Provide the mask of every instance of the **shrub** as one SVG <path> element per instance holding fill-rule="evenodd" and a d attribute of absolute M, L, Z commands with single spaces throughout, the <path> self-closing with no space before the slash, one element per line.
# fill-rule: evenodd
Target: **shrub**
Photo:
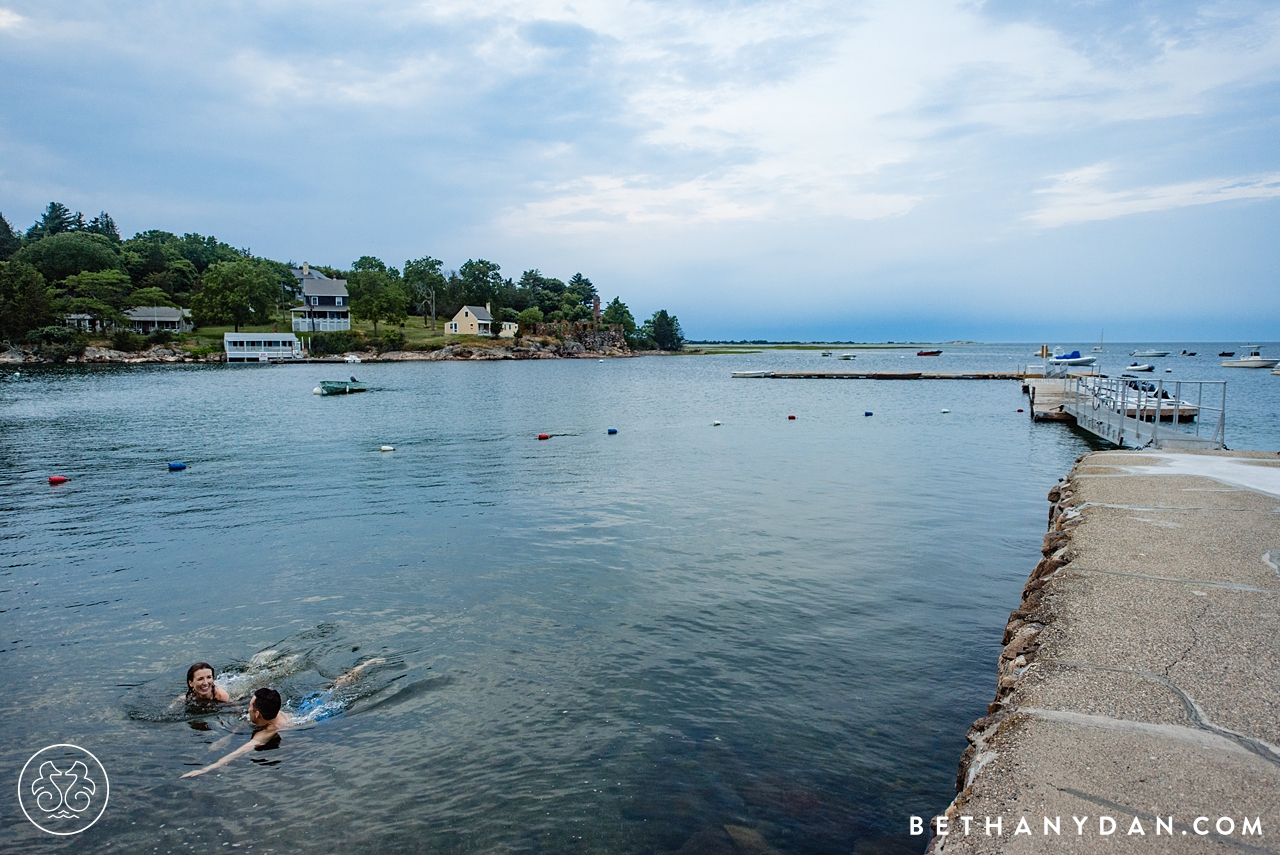
<path fill-rule="evenodd" d="M 162 345 L 171 343 L 174 339 L 173 333 L 168 330 L 157 328 L 150 333 L 146 340 L 148 344 L 157 345 Z"/>
<path fill-rule="evenodd" d="M 388 329 L 383 332 L 375 343 L 380 352 L 404 350 L 406 342 L 406 337 L 404 333 L 398 329 Z"/>
<path fill-rule="evenodd" d="M 45 358 L 56 362 L 65 361 L 68 357 L 81 355 L 85 348 L 85 340 L 76 330 L 63 326 L 47 326 L 32 330 L 27 336 L 28 343 L 34 345 L 36 353 Z"/>
<path fill-rule="evenodd" d="M 309 351 L 313 355 L 338 355 L 351 351 L 362 351 L 368 349 L 368 344 L 360 331 L 338 331 L 326 333 L 316 333 L 310 337 Z"/>
<path fill-rule="evenodd" d="M 112 347 L 117 350 L 128 352 L 135 352 L 143 349 L 146 343 L 142 336 L 130 330 L 125 329 L 121 329 L 114 332 L 111 338 Z"/>

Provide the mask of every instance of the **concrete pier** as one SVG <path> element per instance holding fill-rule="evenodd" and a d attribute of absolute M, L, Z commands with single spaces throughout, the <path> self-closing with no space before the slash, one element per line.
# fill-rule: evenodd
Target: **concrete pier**
<path fill-rule="evenodd" d="M 1280 455 L 1269 452 L 1179 452 L 1113 451 L 1084 455 L 1065 481 L 1050 492 L 1050 523 L 1042 554 L 1006 627 L 994 700 L 970 731 L 957 782 L 959 794 L 945 812 L 947 836 L 933 836 L 933 853 L 1054 852 L 1280 852 Z"/>

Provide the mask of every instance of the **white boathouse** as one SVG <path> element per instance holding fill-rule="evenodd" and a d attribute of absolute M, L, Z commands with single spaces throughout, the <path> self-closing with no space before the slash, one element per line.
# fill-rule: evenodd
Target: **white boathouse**
<path fill-rule="evenodd" d="M 299 339 L 292 333 L 229 333 L 224 333 L 224 347 L 227 362 L 267 362 L 276 360 L 302 359 L 302 349 Z"/>

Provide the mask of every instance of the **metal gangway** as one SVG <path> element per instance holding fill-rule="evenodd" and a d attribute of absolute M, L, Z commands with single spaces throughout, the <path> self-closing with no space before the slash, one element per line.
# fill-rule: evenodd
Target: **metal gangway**
<path fill-rule="evenodd" d="M 1143 448 L 1223 449 L 1225 440 L 1226 381 L 1176 381 L 1166 384 L 1164 380 L 1146 380 L 1123 377 L 1072 376 L 1066 382 L 1063 410 L 1074 417 L 1078 426 L 1119 447 Z"/>

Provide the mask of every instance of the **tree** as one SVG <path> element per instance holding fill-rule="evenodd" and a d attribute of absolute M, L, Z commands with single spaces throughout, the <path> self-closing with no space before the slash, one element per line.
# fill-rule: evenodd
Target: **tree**
<path fill-rule="evenodd" d="M 129 296 L 133 289 L 129 277 L 120 270 L 108 270 L 93 272 L 84 272 L 67 277 L 62 284 L 66 295 L 65 308 L 71 313 L 88 315 L 99 328 L 128 322 L 124 312 L 135 304 L 130 302 Z"/>
<path fill-rule="evenodd" d="M 14 254 L 13 258 L 30 264 L 40 271 L 48 283 L 57 283 L 70 276 L 86 271 L 94 272 L 122 268 L 122 260 L 113 243 L 104 236 L 80 231 L 56 233 L 28 244 Z"/>
<path fill-rule="evenodd" d="M 102 235 L 118 245 L 121 241 L 121 237 L 115 222 L 107 212 L 103 211 L 98 215 L 92 219 L 83 229 L 88 232 Z"/>
<path fill-rule="evenodd" d="M 637 327 L 636 323 L 626 304 L 622 303 L 619 297 L 615 297 L 602 312 L 601 319 L 603 323 L 620 325 L 629 343 L 635 335 Z"/>
<path fill-rule="evenodd" d="M 255 319 L 264 324 L 271 317 L 279 296 L 278 284 L 270 270 L 257 260 L 248 257 L 234 261 L 222 261 L 214 263 L 205 271 L 200 288 L 190 299 L 193 318 L 197 325 L 211 325 L 233 323 L 237 332 L 241 326 Z"/>
<path fill-rule="evenodd" d="M 159 306 L 178 307 L 170 298 L 166 291 L 157 287 L 145 287 L 135 290 L 129 294 L 127 300 L 129 308 L 144 306 Z"/>
<path fill-rule="evenodd" d="M 13 342 L 21 341 L 33 330 L 54 323 L 54 290 L 48 287 L 40 273 L 30 265 L 15 261 L 0 261 L 0 338 Z"/>
<path fill-rule="evenodd" d="M 13 229 L 9 222 L 0 213 L 0 261 L 7 261 L 21 246 L 21 238 Z"/>
<path fill-rule="evenodd" d="M 589 307 L 593 306 L 593 300 L 597 295 L 597 291 L 592 282 L 580 273 L 576 273 L 570 279 L 566 287 L 566 295 L 576 300 L 579 305 Z"/>
<path fill-rule="evenodd" d="M 544 318 L 543 314 L 538 307 L 534 306 L 521 311 L 518 315 L 516 319 L 519 325 L 520 331 L 525 334 L 529 334 L 534 332 L 536 324 L 543 322 Z"/>
<path fill-rule="evenodd" d="M 647 321 L 641 331 L 641 336 L 651 340 L 659 350 L 673 351 L 681 349 L 684 341 L 678 319 L 664 309 L 657 312 Z"/>
<path fill-rule="evenodd" d="M 410 296 L 398 271 L 374 257 L 364 256 L 352 265 L 352 270 L 346 274 L 351 304 L 351 314 L 355 319 L 372 321 L 376 336 L 379 322 L 400 323 L 406 319 Z"/>
<path fill-rule="evenodd" d="M 431 320 L 431 329 L 436 330 L 436 307 L 437 293 L 443 290 L 447 282 L 441 271 L 442 261 L 425 255 L 423 258 L 405 261 L 403 278 L 411 293 L 413 301 L 419 313 L 425 317 L 429 305 Z"/>
<path fill-rule="evenodd" d="M 71 231 L 83 220 L 83 216 L 79 214 L 74 214 L 64 205 L 58 202 L 50 202 L 39 220 L 34 223 L 26 233 L 27 241 L 37 241 L 50 236 Z"/>

